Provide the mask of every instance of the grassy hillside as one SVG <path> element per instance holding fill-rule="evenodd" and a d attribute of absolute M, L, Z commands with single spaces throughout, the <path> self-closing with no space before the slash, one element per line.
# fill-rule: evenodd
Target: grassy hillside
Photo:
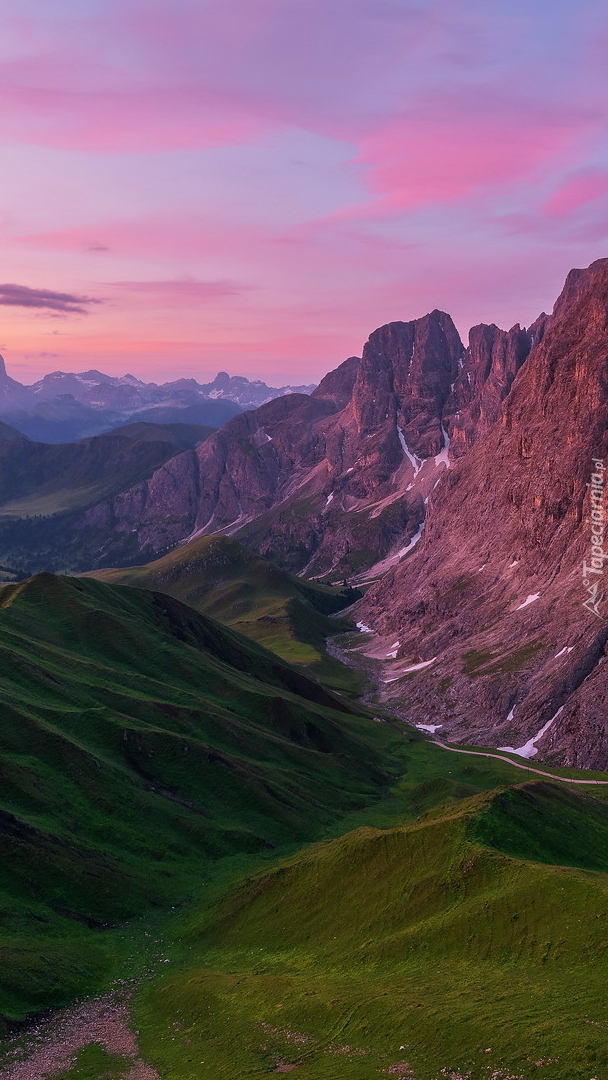
<path fill-rule="evenodd" d="M 474 796 L 432 811 L 414 823 L 382 831 L 367 826 L 310 848 L 250 877 L 209 905 L 186 928 L 184 959 L 166 977 L 142 990 L 135 1014 L 143 1053 L 165 1080 L 262 1078 L 270 1073 L 294 1071 L 300 1080 L 367 1080 L 388 1075 L 406 1080 L 529 1080 L 586 1080 L 608 1076 L 608 1054 L 605 980 L 608 906 L 608 808 L 593 798 L 567 792 L 554 783 L 533 783 Z"/>
<path fill-rule="evenodd" d="M 9 872 L 0 882 L 0 1013 L 9 1019 L 95 988 L 112 972 L 112 947 L 106 927 L 183 898 L 200 880 L 205 867 L 223 857 L 248 857 L 315 837 L 341 814 L 380 798 L 394 769 L 393 758 L 403 740 L 400 734 L 356 715 L 350 707 L 265 650 L 165 595 L 80 579 L 58 578 L 45 574 L 0 590 L 0 855 Z"/>
<path fill-rule="evenodd" d="M 251 552 L 229 537 L 219 535 L 200 537 L 148 565 L 98 571 L 90 575 L 101 581 L 163 591 L 269 648 L 290 663 L 306 666 L 314 676 L 333 688 L 356 694 L 362 692 L 362 679 L 356 672 L 328 656 L 325 647 L 325 638 L 350 627 L 349 623 L 329 616 L 354 601 L 360 594 L 354 590 L 327 587 L 296 578 Z"/>

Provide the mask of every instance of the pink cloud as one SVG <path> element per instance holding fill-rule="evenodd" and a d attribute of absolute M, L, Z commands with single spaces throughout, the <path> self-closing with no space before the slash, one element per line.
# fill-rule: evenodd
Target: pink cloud
<path fill-rule="evenodd" d="M 152 2 L 107 3 L 95 14 L 65 11 L 63 19 L 13 19 L 10 25 L 19 46 L 0 68 L 0 135 L 17 143 L 30 142 L 60 148 L 121 152 L 203 147 L 247 141 L 278 125 L 296 125 L 332 133 L 335 137 L 366 130 L 389 105 L 394 90 L 380 78 L 388 61 L 401 62 L 415 53 L 435 20 L 425 12 L 388 1 L 374 5 L 364 0 L 289 0 L 227 0 Z M 363 44 L 368 52 L 365 70 L 359 64 Z"/>
<path fill-rule="evenodd" d="M 402 118 L 363 141 L 359 161 L 369 169 L 368 184 L 372 192 L 381 196 L 383 207 L 409 209 L 431 203 L 448 203 L 466 199 L 479 190 L 505 187 L 555 164 L 558 158 L 573 147 L 580 137 L 580 124 L 529 118 L 525 124 L 520 116 L 504 118 L 490 115 L 464 117 L 447 114 L 444 119 L 432 114 L 423 119 Z"/>
<path fill-rule="evenodd" d="M 553 193 L 544 206 L 544 212 L 551 217 L 560 218 L 568 215 L 602 196 L 608 194 L 608 170 L 588 170 L 566 181 Z"/>
<path fill-rule="evenodd" d="M 244 143 L 254 138 L 267 124 L 243 102 L 236 106 L 195 87 L 94 92 L 54 89 L 43 86 L 29 87 L 8 86 L 0 80 L 3 108 L 0 117 L 0 134 L 15 143 L 38 143 L 58 148 L 130 153 L 183 148 L 216 146 L 226 143 Z"/>

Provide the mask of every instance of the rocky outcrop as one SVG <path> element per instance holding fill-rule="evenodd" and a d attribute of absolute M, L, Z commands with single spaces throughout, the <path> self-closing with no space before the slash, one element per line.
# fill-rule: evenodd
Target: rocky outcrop
<path fill-rule="evenodd" d="M 4 358 L 0 355 L 0 413 L 6 412 L 7 410 L 21 408 L 29 399 L 29 389 L 7 375 Z"/>
<path fill-rule="evenodd" d="M 515 376 L 530 352 L 533 334 L 517 325 L 507 332 L 494 325 L 481 324 L 472 328 L 469 335 L 469 344 L 462 368 L 453 385 L 451 395 L 446 408 L 446 419 L 449 425 L 454 456 L 461 457 L 469 450 L 477 439 L 488 431 L 498 418 L 503 401 L 509 392 Z"/>
<path fill-rule="evenodd" d="M 330 401 L 339 410 L 343 409 L 350 400 L 361 361 L 359 357 L 350 357 L 335 369 L 326 375 L 312 393 L 312 397 Z"/>
<path fill-rule="evenodd" d="M 516 326 L 509 333 L 492 326 L 474 328 L 466 352 L 449 315 L 436 310 L 418 320 L 388 323 L 371 334 L 360 359 L 352 357 L 326 376 L 310 396 L 292 394 L 235 417 L 193 454 L 171 462 L 148 481 L 89 514 L 112 522 L 112 536 L 103 549 L 103 566 L 133 558 L 133 534 L 136 530 L 141 558 L 159 554 L 194 536 L 218 531 L 237 536 L 249 546 L 293 572 L 359 583 L 381 575 L 413 548 L 421 536 L 428 499 L 443 473 L 492 425 L 530 348 L 532 335 Z"/>
<path fill-rule="evenodd" d="M 608 665 L 604 665 L 608 612 L 601 558 L 585 579 L 581 566 L 591 563 L 591 522 L 600 520 L 594 496 L 608 461 L 608 260 L 601 260 L 585 271 L 572 272 L 551 316 L 543 319 L 538 342 L 519 371 L 493 425 L 447 474 L 431 497 L 424 536 L 414 552 L 368 592 L 361 604 L 361 618 L 378 633 L 372 646 L 394 660 L 386 690 L 413 722 L 440 727 L 443 734 L 459 741 L 517 747 L 539 736 L 528 751 L 565 764 L 608 767 Z M 499 340 L 503 357 L 508 354 L 504 337 Z M 486 356 L 493 355 L 486 336 Z"/>
<path fill-rule="evenodd" d="M 363 577 L 386 559 L 396 558 L 419 536 L 427 499 L 438 478 L 449 466 L 449 436 L 443 425 L 443 412 L 464 357 L 464 349 L 450 317 L 436 310 L 422 319 L 388 324 L 373 333 L 364 348 L 361 360 L 350 358 L 323 380 L 311 396 L 289 394 L 231 420 L 191 457 L 176 460 L 145 483 L 114 500 L 107 512 L 114 522 L 117 539 L 136 528 L 143 553 L 159 553 L 191 536 L 220 531 L 236 536 L 265 556 L 276 559 L 284 568 L 314 576 Z"/>

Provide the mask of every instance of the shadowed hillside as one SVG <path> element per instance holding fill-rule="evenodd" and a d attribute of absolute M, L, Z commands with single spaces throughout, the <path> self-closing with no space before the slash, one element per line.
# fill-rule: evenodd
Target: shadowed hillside
<path fill-rule="evenodd" d="M 97 571 L 87 576 L 113 584 L 123 584 L 163 591 L 267 647 L 289 662 L 307 667 L 314 676 L 333 688 L 350 692 L 360 692 L 362 680 L 358 674 L 327 655 L 325 641 L 327 637 L 350 628 L 352 624 L 343 619 L 328 618 L 356 600 L 362 593 L 350 588 L 333 588 L 296 578 L 246 549 L 232 538 L 219 535 L 200 537 L 145 566 Z"/>
<path fill-rule="evenodd" d="M 387 784 L 392 752 L 400 737 L 388 728 L 358 717 L 348 706 L 262 648 L 165 595 L 44 574 L 0 591 L 0 856 L 10 872 L 1 883 L 0 972 L 0 1013 L 12 1018 L 95 987 L 110 968 L 103 928 L 183 896 L 200 879 L 202 867 L 223 856 L 269 851 L 276 845 L 309 839 L 342 813 L 379 797 Z"/>
<path fill-rule="evenodd" d="M 95 506 L 152 474 L 159 466 L 204 441 L 214 429 L 193 424 L 166 424 L 134 423 L 111 432 L 74 443 L 55 445 L 32 442 L 6 425 L 0 429 L 0 561 L 26 573 L 47 570 L 86 569 L 102 547 L 112 526 L 111 520 L 96 521 Z M 87 528 L 77 539 L 74 534 L 74 522 L 88 520 Z M 136 534 L 130 540 L 137 550 Z"/>

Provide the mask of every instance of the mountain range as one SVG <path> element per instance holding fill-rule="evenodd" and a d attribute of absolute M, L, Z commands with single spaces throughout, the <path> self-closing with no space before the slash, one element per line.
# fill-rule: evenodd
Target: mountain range
<path fill-rule="evenodd" d="M 191 377 L 160 384 L 144 382 L 131 375 L 112 377 L 93 369 L 80 373 L 53 372 L 32 385 L 24 385 L 8 376 L 4 360 L 0 356 L 0 418 L 36 442 L 62 443 L 101 433 L 133 420 L 162 423 L 184 422 L 219 426 L 241 410 L 254 408 L 273 398 L 294 392 L 310 393 L 315 386 L 271 388 L 258 379 L 254 381 L 220 372 L 212 382 L 201 384 Z"/>
<path fill-rule="evenodd" d="M 570 273 L 554 309 L 527 328 L 476 325 L 465 348 L 449 315 L 441 311 L 384 326 L 310 393 L 288 393 L 248 409 L 222 399 L 153 401 L 107 433 L 50 446 L 0 420 L 0 848 L 5 869 L 0 890 L 0 1075 L 6 1080 L 53 1076 L 58 1080 L 235 1080 L 293 1071 L 304 1080 L 538 1080 L 599 1080 L 608 1074 L 603 997 L 608 903 L 608 611 L 604 595 L 604 476 L 608 445 L 608 259 Z M 56 378 L 74 408 L 103 409 L 96 372 Z M 106 387 L 108 408 L 131 408 L 140 389 L 126 377 Z M 218 405 L 241 409 L 221 426 L 195 424 L 196 408 Z M 83 999 L 57 1018 L 44 1012 Z"/>
<path fill-rule="evenodd" d="M 0 530 L 1 560 L 9 565 L 19 544 L 33 554 L 32 568 L 84 570 L 151 560 L 198 536 L 223 532 L 294 574 L 370 587 L 358 609 L 360 622 L 375 633 L 366 637 L 365 652 L 385 664 L 381 695 L 406 717 L 459 740 L 513 748 L 556 762 L 599 768 L 608 765 L 604 652 L 608 629 L 601 607 L 589 611 L 580 567 L 591 558 L 591 476 L 607 455 L 605 358 L 608 353 L 608 261 L 600 260 L 584 271 L 572 271 L 551 315 L 542 314 L 529 329 L 474 326 L 465 349 L 448 314 L 437 311 L 411 322 L 392 323 L 372 333 L 360 359 L 352 357 L 324 378 L 311 395 L 289 394 L 235 416 L 205 441 L 170 458 L 133 485 L 119 484 L 110 495 L 100 492 L 71 517 L 69 535 L 48 537 L 54 520 L 16 520 L 8 503 Z"/>

